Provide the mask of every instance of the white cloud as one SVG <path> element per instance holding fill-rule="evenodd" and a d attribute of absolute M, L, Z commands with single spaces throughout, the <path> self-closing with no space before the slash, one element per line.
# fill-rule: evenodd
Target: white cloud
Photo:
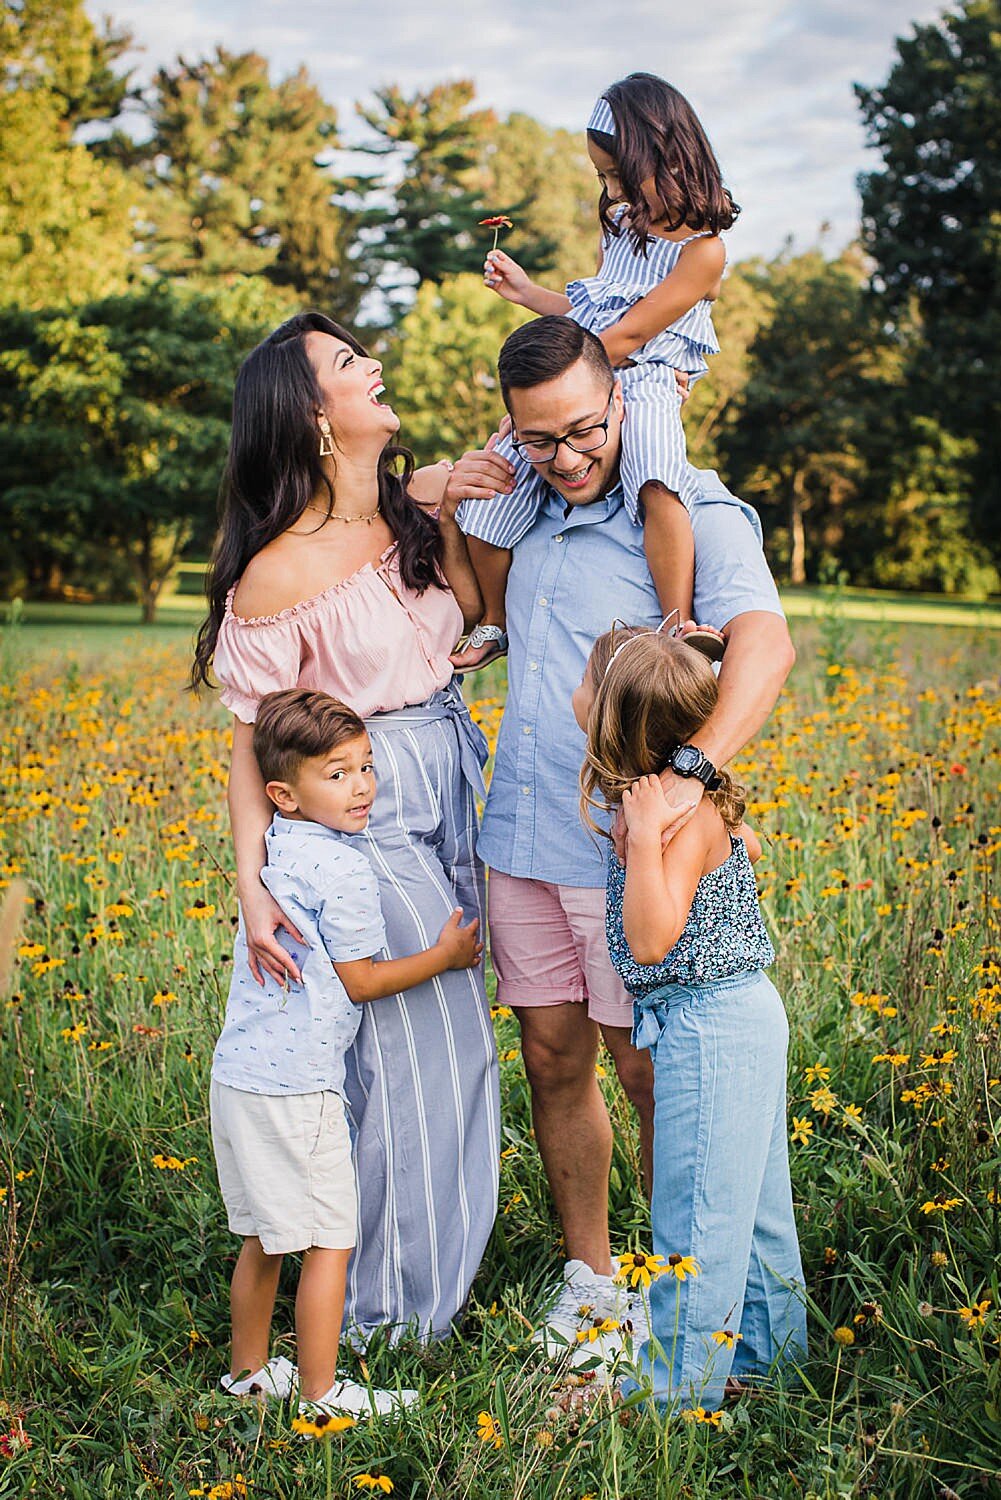
<path fill-rule="evenodd" d="M 144 75 L 181 54 L 190 59 L 223 44 L 231 50 L 256 49 L 268 58 L 276 76 L 305 65 L 348 126 L 354 102 L 391 81 L 410 91 L 448 78 L 472 77 L 480 103 L 503 113 L 521 109 L 554 126 L 582 129 L 595 97 L 609 82 L 639 68 L 659 73 L 683 89 L 701 116 L 744 212 L 730 238 L 730 257 L 775 253 L 790 234 L 801 244 L 814 243 L 821 222 L 831 222 L 835 246 L 851 238 L 857 226 L 856 174 L 875 163 L 867 152 L 852 83 L 876 84 L 887 75 L 895 54 L 894 39 L 939 14 L 940 5 L 923 0 L 704 0 L 697 6 L 672 0 L 544 0 L 431 0 L 421 7 L 408 0 L 299 0 L 293 8 L 284 0 L 173 0 L 109 0 L 114 19 L 131 27 L 144 50 L 138 60 Z M 109 7 L 105 0 L 89 0 L 95 18 Z"/>

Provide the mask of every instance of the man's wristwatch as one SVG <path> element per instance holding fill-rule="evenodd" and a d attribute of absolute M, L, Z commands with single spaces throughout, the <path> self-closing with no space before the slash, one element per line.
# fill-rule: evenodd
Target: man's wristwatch
<path fill-rule="evenodd" d="M 700 748 L 691 744 L 682 744 L 674 748 L 668 757 L 667 766 L 682 778 L 693 778 L 699 780 L 710 792 L 717 789 L 723 784 L 716 768 Z"/>

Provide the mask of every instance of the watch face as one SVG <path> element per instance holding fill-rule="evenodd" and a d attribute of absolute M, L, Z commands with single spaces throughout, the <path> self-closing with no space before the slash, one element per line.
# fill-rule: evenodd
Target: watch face
<path fill-rule="evenodd" d="M 701 760 L 701 753 L 695 746 L 685 745 L 678 748 L 672 757 L 672 766 L 677 773 L 684 776 L 692 774 L 699 765 Z"/>

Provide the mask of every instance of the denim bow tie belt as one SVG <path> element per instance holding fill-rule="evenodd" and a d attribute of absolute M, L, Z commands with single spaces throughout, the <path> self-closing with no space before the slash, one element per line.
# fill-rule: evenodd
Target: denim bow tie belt
<path fill-rule="evenodd" d="M 485 784 L 482 769 L 489 755 L 487 740 L 481 729 L 474 723 L 457 685 L 453 682 L 435 692 L 425 703 L 370 715 L 365 718 L 366 727 L 376 730 L 402 728 L 410 724 L 427 723 L 450 719 L 455 723 L 458 739 L 460 765 L 464 776 L 479 795 L 485 796 Z"/>

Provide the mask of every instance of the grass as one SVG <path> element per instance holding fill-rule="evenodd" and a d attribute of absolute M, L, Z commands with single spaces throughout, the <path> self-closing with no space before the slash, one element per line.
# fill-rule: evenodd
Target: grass
<path fill-rule="evenodd" d="M 784 586 L 781 591 L 783 605 L 790 620 L 822 620 L 834 610 L 847 621 L 913 626 L 924 625 L 995 630 L 1001 629 L 1001 604 L 948 596 L 848 588 Z M 25 642 L 32 650 L 60 643 L 69 627 L 97 643 L 102 636 L 135 626 L 145 639 L 167 640 L 197 629 L 204 615 L 201 596 L 190 575 L 191 566 L 185 564 L 184 591 L 170 593 L 161 600 L 154 626 L 140 624 L 138 606 L 127 604 L 98 604 L 31 602 L 23 607 L 24 623 L 31 626 Z"/>
<path fill-rule="evenodd" d="M 534 1356 L 529 1333 L 560 1260 L 559 1237 L 533 1142 L 514 1018 L 497 1011 L 505 1131 L 500 1214 L 461 1336 L 430 1349 L 370 1350 L 372 1378 L 421 1388 L 422 1406 L 400 1421 L 358 1426 L 320 1446 L 293 1439 L 288 1408 L 232 1407 L 214 1389 L 226 1356 L 227 1282 L 236 1247 L 222 1220 L 207 1133 L 207 1070 L 224 1003 L 234 907 L 224 793 L 229 727 L 218 704 L 183 695 L 187 628 L 122 633 L 122 622 L 32 625 L 0 643 L 0 882 L 28 893 L 12 984 L 0 994 L 0 1262 L 0 1497 L 250 1496 L 250 1500 L 361 1495 L 364 1475 L 411 1499 L 700 1500 L 732 1495 L 774 1500 L 933 1500 L 1001 1495 L 998 1269 L 1001 1248 L 999 826 L 1001 728 L 995 639 L 987 630 L 874 629 L 829 606 L 819 620 L 795 625 L 800 661 L 778 713 L 740 765 L 767 848 L 761 878 L 764 906 L 781 954 L 774 975 L 790 1012 L 790 1125 L 793 1180 L 809 1294 L 811 1354 L 799 1382 L 726 1408 L 719 1426 L 573 1405 L 577 1390 Z M 610 1203 L 617 1249 L 649 1243 L 632 1119 L 608 1067 L 603 1082 L 616 1133 Z M 489 735 L 495 734 L 503 697 L 503 667 L 466 682 Z M 292 1317 L 285 1284 L 276 1329 L 287 1352 Z"/>

